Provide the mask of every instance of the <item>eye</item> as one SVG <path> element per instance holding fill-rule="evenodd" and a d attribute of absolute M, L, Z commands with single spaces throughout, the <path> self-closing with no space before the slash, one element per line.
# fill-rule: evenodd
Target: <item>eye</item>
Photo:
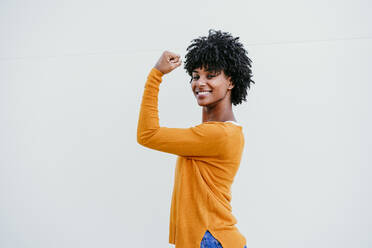
<path fill-rule="evenodd" d="M 192 80 L 196 80 L 200 77 L 198 76 L 194 76 L 193 75 Z M 215 75 L 209 75 L 206 77 L 210 78 L 215 77 Z"/>

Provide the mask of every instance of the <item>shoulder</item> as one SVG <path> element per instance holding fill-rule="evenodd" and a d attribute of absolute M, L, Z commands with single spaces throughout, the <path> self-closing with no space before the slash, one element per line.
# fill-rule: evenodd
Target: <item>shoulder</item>
<path fill-rule="evenodd" d="M 207 121 L 209 122 L 204 122 L 193 127 L 196 130 L 203 131 L 208 133 L 214 136 L 225 137 L 233 136 L 237 134 L 242 134 L 242 126 L 231 122 L 230 122 L 229 122 Z"/>
<path fill-rule="evenodd" d="M 197 132 L 201 132 L 207 134 L 212 136 L 210 137 L 222 137 L 227 136 L 227 133 L 226 128 L 222 123 L 212 122 L 204 122 L 202 123 L 192 127 L 193 130 Z"/>

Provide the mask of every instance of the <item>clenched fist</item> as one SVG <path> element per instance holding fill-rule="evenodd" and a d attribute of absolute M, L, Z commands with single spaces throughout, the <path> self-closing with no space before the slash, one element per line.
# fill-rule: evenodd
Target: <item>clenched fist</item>
<path fill-rule="evenodd" d="M 169 51 L 164 51 L 154 67 L 160 71 L 164 74 L 166 74 L 170 72 L 176 68 L 181 65 L 182 61 L 180 58 L 180 55 L 174 53 Z"/>

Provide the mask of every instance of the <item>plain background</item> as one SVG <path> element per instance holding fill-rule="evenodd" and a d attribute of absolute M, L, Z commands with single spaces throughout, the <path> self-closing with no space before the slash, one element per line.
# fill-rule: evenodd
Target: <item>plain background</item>
<path fill-rule="evenodd" d="M 232 188 L 232 205 L 238 228 L 246 237 L 250 248 L 349 247 L 367 248 L 372 246 L 371 126 L 372 4 L 369 0 L 313 1 L 284 0 L 280 1 L 89 1 L 85 0 L 63 1 L 2 1 L 0 7 L 0 248 L 99 247 L 168 247 L 169 213 L 176 156 L 142 147 L 135 141 L 139 109 L 146 77 L 164 50 L 170 50 L 184 56 L 192 39 L 206 35 L 209 28 L 220 29 L 240 38 L 253 62 L 254 83 L 248 94 L 247 102 L 233 108 L 236 118 L 243 127 L 246 142 L 241 165 Z M 190 89 L 189 78 L 182 66 L 164 76 L 159 95 L 159 109 L 160 125 L 170 127 L 189 127 L 201 123 L 201 111 Z"/>

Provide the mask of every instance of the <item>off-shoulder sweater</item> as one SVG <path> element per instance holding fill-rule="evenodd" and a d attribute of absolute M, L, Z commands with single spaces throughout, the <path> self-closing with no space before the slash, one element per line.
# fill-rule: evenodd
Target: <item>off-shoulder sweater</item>
<path fill-rule="evenodd" d="M 159 87 L 162 81 L 163 73 L 154 67 L 149 72 L 144 88 L 137 127 L 137 142 L 145 147 L 171 154 L 177 155 L 170 212 L 169 233 L 169 243 L 174 245 L 178 248 L 199 248 L 202 239 L 207 229 L 219 241 L 224 248 L 243 248 L 246 243 L 246 239 L 235 225 L 238 221 L 232 213 L 231 201 L 232 197 L 231 186 L 240 165 L 244 144 L 243 127 L 238 123 L 231 121 L 224 122 L 214 121 L 209 121 L 187 128 L 175 128 L 159 126 L 158 105 L 158 99 Z"/>

